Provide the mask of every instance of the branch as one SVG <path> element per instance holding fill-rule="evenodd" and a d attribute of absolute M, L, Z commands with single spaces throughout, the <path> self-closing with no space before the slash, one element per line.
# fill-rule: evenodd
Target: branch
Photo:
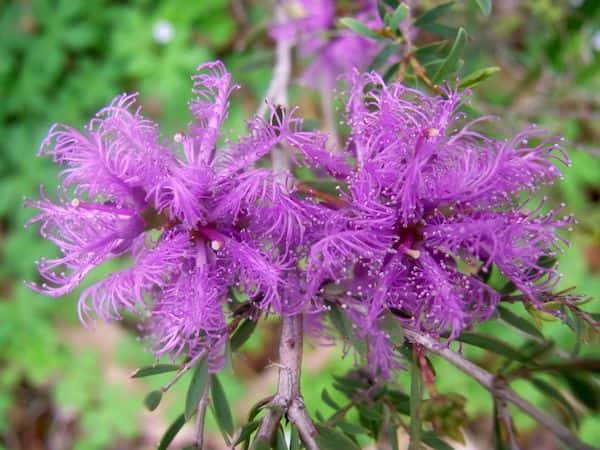
<path fill-rule="evenodd" d="M 275 66 L 273 71 L 273 75 L 263 101 L 257 111 L 257 115 L 263 117 L 267 109 L 267 100 L 286 107 L 288 103 L 288 97 L 287 93 L 292 69 L 292 49 L 295 44 L 295 39 L 279 39 L 276 43 L 275 55 L 276 57 Z M 275 9 L 275 19 L 277 23 L 285 23 L 287 18 L 284 1 L 278 0 Z"/>
<path fill-rule="evenodd" d="M 199 353 L 191 359 L 183 366 L 179 370 L 172 379 L 159 389 L 164 393 L 168 391 L 179 379 L 180 377 L 193 367 L 194 367 L 196 363 L 202 359 L 207 354 L 208 350 L 206 349 Z"/>
<path fill-rule="evenodd" d="M 206 384 L 201 398 L 197 409 L 196 432 L 196 448 L 203 449 L 204 439 L 205 418 L 206 414 L 206 410 L 208 406 L 209 402 L 208 393 L 208 387 L 210 383 L 210 379 Z"/>
<path fill-rule="evenodd" d="M 278 390 L 270 404 L 267 412 L 255 437 L 255 443 L 261 441 L 271 442 L 270 441 L 284 413 L 292 425 L 297 428 L 307 450 L 320 450 L 314 438 L 318 432 L 306 411 L 300 390 L 300 380 L 303 344 L 303 315 L 296 315 L 282 318 L 282 327 L 279 350 L 280 354 Z"/>
<path fill-rule="evenodd" d="M 427 336 L 410 329 L 405 329 L 405 335 L 411 341 L 424 347 L 443 358 L 474 379 L 500 401 L 510 402 L 548 429 L 552 433 L 570 449 L 575 450 L 594 450 L 594 447 L 588 445 L 579 440 L 570 430 L 561 423 L 524 399 L 508 386 L 499 384 L 495 376 L 446 347 L 442 347 L 438 342 Z"/>

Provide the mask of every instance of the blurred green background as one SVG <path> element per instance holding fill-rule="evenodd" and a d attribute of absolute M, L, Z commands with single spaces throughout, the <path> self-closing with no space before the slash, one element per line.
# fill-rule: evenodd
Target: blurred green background
<path fill-rule="evenodd" d="M 41 183 L 51 192 L 57 184 L 56 170 L 47 159 L 36 158 L 36 149 L 53 121 L 82 127 L 95 112 L 122 91 L 139 91 L 145 114 L 160 122 L 164 134 L 185 127 L 189 119 L 186 105 L 191 93 L 190 75 L 200 62 L 222 58 L 242 88 L 234 96 L 226 127 L 233 137 L 243 131 L 243 120 L 255 111 L 269 82 L 273 61 L 272 44 L 264 30 L 271 10 L 268 2 L 210 0 L 130 1 L 88 0 L 0 0 L 0 449 L 48 450 L 153 449 L 170 420 L 181 410 L 185 385 L 173 391 L 160 409 L 150 414 L 141 407 L 145 393 L 165 380 L 135 381 L 128 377 L 135 368 L 153 362 L 132 324 L 99 324 L 94 331 L 83 328 L 76 319 L 76 294 L 59 300 L 42 297 L 23 287 L 22 280 L 35 280 L 34 260 L 56 251 L 38 237 L 36 229 L 22 228 L 31 212 L 22 208 L 22 196 L 35 197 Z M 466 69 L 495 65 L 503 70 L 476 88 L 474 107 L 506 117 L 501 126 L 510 131 L 532 121 L 564 137 L 574 165 L 565 172 L 565 181 L 548 192 L 558 202 L 564 201 L 580 221 L 562 258 L 563 287 L 577 286 L 578 292 L 597 298 L 600 291 L 600 157 L 600 97 L 600 8 L 597 1 L 496 0 L 490 19 L 479 15 L 473 1 L 458 2 L 448 20 L 464 26 L 472 37 L 465 57 Z M 241 418 L 253 402 L 271 393 L 275 380 L 269 363 L 276 360 L 277 322 L 267 322 L 236 357 L 223 378 L 236 415 Z M 340 363 L 340 349 L 307 345 L 305 396 L 310 409 L 328 410 L 320 405 L 320 390 L 329 384 L 331 373 L 341 373 L 354 365 L 351 356 Z M 482 411 L 491 411 L 489 395 L 447 366 L 439 365 L 439 390 L 456 390 L 467 396 L 472 419 L 469 430 L 474 439 L 486 440 L 490 425 Z M 307 119 L 318 119 L 318 96 L 293 89 L 292 101 Z M 522 415 L 516 416 L 530 448 L 557 448 Z M 574 335 L 559 323 L 545 323 L 544 328 L 568 351 L 576 346 Z M 589 443 L 600 444 L 600 415 L 590 415 L 582 422 L 582 435 Z M 508 340 L 519 340 L 496 323 L 482 327 Z M 544 408 L 550 408 L 541 394 L 523 387 L 526 396 Z M 494 364 L 481 351 L 467 348 L 467 354 L 483 364 Z M 213 424 L 209 448 L 223 448 Z M 583 348 L 584 352 L 594 352 L 594 344 Z M 440 3 L 425 0 L 419 7 Z M 487 448 L 483 443 L 471 448 Z"/>

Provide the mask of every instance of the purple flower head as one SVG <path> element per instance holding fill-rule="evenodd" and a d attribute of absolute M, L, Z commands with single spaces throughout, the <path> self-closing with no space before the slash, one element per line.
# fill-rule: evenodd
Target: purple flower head
<path fill-rule="evenodd" d="M 382 320 L 391 314 L 404 325 L 440 337 L 455 338 L 466 328 L 490 317 L 501 295 L 484 282 L 481 276 L 493 265 L 521 291 L 532 304 L 543 308 L 544 293 L 556 286 L 559 276 L 554 265 L 548 266 L 541 261 L 555 256 L 566 242 L 559 232 L 573 221 L 570 216 L 561 217 L 558 210 L 544 213 L 542 207 L 531 210 L 519 199 L 561 176 L 556 164 L 569 162 L 557 139 L 545 137 L 542 131 L 533 127 L 507 140 L 496 140 L 476 130 L 478 124 L 490 117 L 482 117 L 467 123 L 459 108 L 468 100 L 468 95 L 447 89 L 442 95 L 431 96 L 397 83 L 386 85 L 378 75 L 355 73 L 352 79 L 347 106 L 347 121 L 352 130 L 344 152 L 355 162 L 346 177 L 346 187 L 339 192 L 345 205 L 334 209 L 320 239 L 311 247 L 309 266 L 312 294 L 328 297 L 322 287 L 334 282 L 343 290 L 341 302 L 356 325 L 357 334 L 371 341 L 381 356 L 386 340 L 380 335 Z M 380 361 L 380 369 L 385 373 L 393 364 Z"/>
<path fill-rule="evenodd" d="M 133 95 L 119 96 L 81 131 L 62 125 L 53 126 L 42 145 L 42 154 L 50 155 L 62 168 L 62 182 L 57 201 L 50 200 L 42 190 L 41 200 L 29 200 L 26 205 L 40 210 L 31 222 L 40 222 L 42 235 L 56 244 L 62 255 L 52 259 L 43 259 L 37 264 L 44 284 L 29 283 L 30 287 L 46 295 L 59 296 L 73 291 L 91 270 L 109 259 L 128 253 L 132 260 L 132 265 L 83 290 L 79 304 L 80 318 L 86 322 L 94 314 L 106 320 L 120 319 L 123 310 L 140 313 L 150 321 L 145 327 L 151 335 L 156 355 L 193 355 L 207 348 L 214 369 L 218 368 L 228 330 L 226 308 L 231 288 L 244 293 L 255 309 L 293 315 L 310 307 L 298 261 L 308 255 L 310 239 L 322 218 L 324 207 L 303 200 L 288 174 L 277 174 L 254 166 L 276 146 L 284 144 L 298 149 L 298 159 L 314 165 L 317 159 L 323 161 L 330 173 L 345 173 L 347 165 L 324 149 L 325 135 L 301 131 L 301 121 L 294 112 L 287 113 L 274 105 L 269 120 L 256 118 L 248 122 L 249 135 L 229 144 L 225 151 L 217 151 L 220 128 L 227 115 L 229 96 L 236 86 L 221 62 L 202 64 L 193 77 L 195 98 L 188 104 L 194 119 L 186 132 L 162 139 L 157 126 L 142 116 Z"/>

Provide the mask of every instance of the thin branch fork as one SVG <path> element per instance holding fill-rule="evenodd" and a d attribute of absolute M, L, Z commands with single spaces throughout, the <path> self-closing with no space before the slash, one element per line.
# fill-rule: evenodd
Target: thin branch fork
<path fill-rule="evenodd" d="M 305 408 L 300 388 L 300 378 L 302 361 L 303 341 L 303 318 L 301 314 L 282 318 L 282 326 L 279 349 L 280 357 L 278 390 L 268 407 L 255 438 L 255 443 L 261 441 L 270 441 L 281 419 L 285 415 L 292 425 L 296 427 L 307 450 L 320 450 L 315 439 L 317 431 Z"/>
<path fill-rule="evenodd" d="M 579 440 L 567 427 L 520 396 L 506 384 L 500 383 L 497 377 L 448 348 L 442 346 L 435 340 L 414 330 L 405 329 L 405 335 L 409 340 L 426 348 L 449 362 L 474 379 L 494 396 L 500 402 L 508 402 L 513 404 L 545 427 L 571 450 L 594 450 L 594 447 L 588 445 Z"/>

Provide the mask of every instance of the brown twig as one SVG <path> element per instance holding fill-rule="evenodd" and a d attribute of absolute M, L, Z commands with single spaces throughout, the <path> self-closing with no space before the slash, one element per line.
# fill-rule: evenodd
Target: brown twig
<path fill-rule="evenodd" d="M 202 450 L 204 442 L 204 433 L 206 412 L 209 402 L 208 394 L 208 390 L 209 382 L 207 382 L 205 386 L 199 403 L 197 408 L 196 431 L 196 440 L 195 445 L 197 449 Z"/>
<path fill-rule="evenodd" d="M 567 427 L 520 396 L 507 385 L 498 383 L 497 377 L 448 348 L 442 346 L 436 341 L 430 337 L 413 330 L 405 329 L 405 336 L 414 343 L 421 345 L 449 362 L 475 380 L 492 394 L 499 401 L 510 402 L 546 428 L 571 450 L 594 450 L 594 447 L 588 445 L 579 440 Z"/>
<path fill-rule="evenodd" d="M 270 403 L 266 414 L 255 437 L 255 442 L 270 441 L 284 413 L 292 425 L 297 428 L 307 450 L 319 450 L 315 438 L 317 431 L 305 408 L 300 388 L 300 379 L 302 360 L 303 330 L 303 319 L 302 314 L 288 317 L 283 317 L 279 351 L 280 356 L 279 369 L 279 379 L 277 392 L 273 399 Z"/>

